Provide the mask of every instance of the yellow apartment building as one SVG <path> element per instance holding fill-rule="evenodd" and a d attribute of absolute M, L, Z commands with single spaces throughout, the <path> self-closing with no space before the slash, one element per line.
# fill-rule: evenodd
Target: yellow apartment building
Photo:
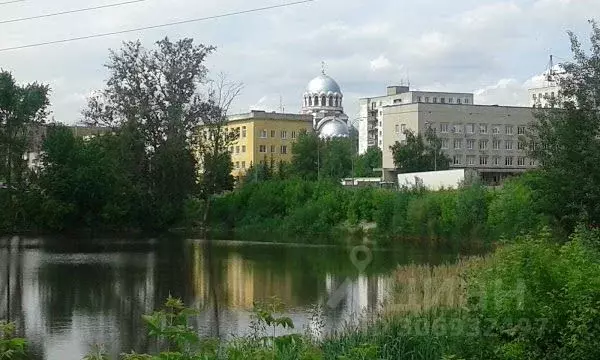
<path fill-rule="evenodd" d="M 239 133 L 239 138 L 230 148 L 233 166 L 232 176 L 243 176 L 250 166 L 272 161 L 276 166 L 280 161 L 290 162 L 292 158 L 292 145 L 302 131 L 313 131 L 313 115 L 277 113 L 253 110 L 249 113 L 228 116 L 227 130 Z"/>

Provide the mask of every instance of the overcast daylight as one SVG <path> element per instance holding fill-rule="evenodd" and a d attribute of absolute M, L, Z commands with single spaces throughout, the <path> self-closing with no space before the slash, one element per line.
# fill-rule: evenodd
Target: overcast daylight
<path fill-rule="evenodd" d="M 600 360 L 600 0 L 0 0 L 0 359 L 47 360 L 267 360 Z"/>
<path fill-rule="evenodd" d="M 358 110 L 358 98 L 383 93 L 385 86 L 409 82 L 413 89 L 474 92 L 476 102 L 484 104 L 527 105 L 527 88 L 533 77 L 546 69 L 549 55 L 554 54 L 558 62 L 571 57 L 566 31 L 571 30 L 586 37 L 590 15 L 600 13 L 600 2 L 593 0 L 530 0 L 510 1 L 470 0 L 450 2 L 440 0 L 406 1 L 316 0 L 286 7 L 156 29 L 31 48 L 0 51 L 0 66 L 22 81 L 40 81 L 51 85 L 53 117 L 59 122 L 74 123 L 80 120 L 80 112 L 89 93 L 102 87 L 108 73 L 103 67 L 110 49 L 118 49 L 122 41 L 140 39 L 148 48 L 155 41 L 167 36 L 173 39 L 192 37 L 196 42 L 217 46 L 217 51 L 207 59 L 211 74 L 225 72 L 231 79 L 244 82 L 244 89 L 232 108 L 233 113 L 254 109 L 279 110 L 282 103 L 286 112 L 298 112 L 306 83 L 321 71 L 321 62 L 325 61 L 327 73 L 337 80 L 344 92 L 346 112 L 351 118 Z M 286 3 L 270 0 L 239 1 L 147 0 L 117 7 L 11 23 L 0 23 L 0 49 L 230 13 Z M 82 8 L 82 2 L 73 0 L 28 1 L 0 5 L 0 20 L 8 20 Z M 90 5 L 112 4 L 110 1 L 84 2 Z"/>

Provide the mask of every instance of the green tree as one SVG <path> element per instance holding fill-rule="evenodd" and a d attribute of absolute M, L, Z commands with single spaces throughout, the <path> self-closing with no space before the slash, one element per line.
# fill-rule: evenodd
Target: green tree
<path fill-rule="evenodd" d="M 5 184 L 6 189 L 0 189 L 0 203 L 4 204 L 0 214 L 0 227 L 3 227 L 1 223 L 6 222 L 5 226 L 14 227 L 18 211 L 15 202 L 15 197 L 22 193 L 25 186 L 25 178 L 27 171 L 27 162 L 22 158 L 29 148 L 32 135 L 44 121 L 47 115 L 49 86 L 34 83 L 23 86 L 18 85 L 11 74 L 0 70 L 0 184 Z"/>
<path fill-rule="evenodd" d="M 316 133 L 311 131 L 310 132 L 302 131 L 295 142 L 292 147 L 292 159 L 290 169 L 293 174 L 301 179 L 310 180 L 317 180 L 319 170 L 320 162 L 321 141 Z"/>
<path fill-rule="evenodd" d="M 312 132 L 301 132 L 297 140 L 292 147 L 292 161 L 289 170 L 292 175 L 306 180 L 329 179 L 333 179 L 338 180 L 351 174 L 353 152 L 352 139 L 346 138 L 320 139 L 317 133 Z"/>
<path fill-rule="evenodd" d="M 402 173 L 406 173 L 449 169 L 450 158 L 441 151 L 441 141 L 432 129 L 428 129 L 425 133 L 416 135 L 412 130 L 405 130 L 404 135 L 407 137 L 404 143 L 397 142 L 390 148 L 392 152 L 395 166 Z"/>
<path fill-rule="evenodd" d="M 382 151 L 377 147 L 369 147 L 365 153 L 357 156 L 354 165 L 354 175 L 357 177 L 376 177 L 381 176 L 381 173 L 373 170 L 374 169 L 382 167 Z"/>
<path fill-rule="evenodd" d="M 597 165 L 600 161 L 600 115 L 598 108 L 600 101 L 600 29 L 596 23 L 592 21 L 591 53 L 587 54 L 583 49 L 578 39 L 573 33 L 569 33 L 575 61 L 562 64 L 566 74 L 560 78 L 561 92 L 557 101 L 562 105 L 561 109 L 540 109 L 535 112 L 536 121 L 530 128 L 529 140 L 532 145 L 530 148 L 531 156 L 540 162 L 540 169 L 535 186 L 536 201 L 542 205 L 543 210 L 568 231 L 572 230 L 577 222 L 582 221 L 600 224 L 600 169 Z"/>
<path fill-rule="evenodd" d="M 220 111 L 215 111 L 215 102 L 199 91 L 206 82 L 206 70 L 204 63 L 206 56 L 213 52 L 213 47 L 194 44 L 192 39 L 184 39 L 174 42 L 166 38 L 156 43 L 156 49 L 144 49 L 139 41 L 124 43 L 121 51 L 111 51 L 108 66 L 110 76 L 103 91 L 90 98 L 87 109 L 83 112 L 88 124 L 109 126 L 122 133 L 123 148 L 128 152 L 128 171 L 131 178 L 138 182 L 144 194 L 141 212 L 145 214 L 147 227 L 164 228 L 174 223 L 180 215 L 186 198 L 196 191 L 196 163 L 194 153 L 195 131 L 204 121 Z M 215 156 L 207 160 L 219 162 L 222 158 Z"/>

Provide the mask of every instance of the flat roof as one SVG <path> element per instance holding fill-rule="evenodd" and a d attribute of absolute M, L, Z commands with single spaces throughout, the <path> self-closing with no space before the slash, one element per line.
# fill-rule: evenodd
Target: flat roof
<path fill-rule="evenodd" d="M 439 91 L 417 90 L 410 90 L 408 91 L 396 94 L 388 95 L 381 95 L 369 97 L 363 97 L 359 98 L 359 100 L 368 99 L 380 98 L 384 98 L 396 96 L 404 94 L 414 93 L 431 94 L 444 94 L 465 95 L 474 96 L 474 93 L 465 92 L 461 92 Z"/>
<path fill-rule="evenodd" d="M 437 106 L 442 107 L 470 107 L 491 108 L 508 108 L 523 109 L 534 110 L 534 108 L 527 106 L 506 105 L 502 105 L 476 104 L 459 104 L 437 103 L 433 103 L 418 102 L 414 103 L 404 103 L 390 104 L 381 107 L 386 108 L 408 106 L 429 106 L 433 107 Z"/>
<path fill-rule="evenodd" d="M 227 117 L 228 122 L 233 122 L 238 121 L 255 119 L 258 120 L 273 120 L 296 121 L 313 122 L 313 116 L 309 114 L 280 113 L 274 112 L 268 112 L 260 110 L 253 110 L 248 113 L 237 114 L 231 115 Z"/>

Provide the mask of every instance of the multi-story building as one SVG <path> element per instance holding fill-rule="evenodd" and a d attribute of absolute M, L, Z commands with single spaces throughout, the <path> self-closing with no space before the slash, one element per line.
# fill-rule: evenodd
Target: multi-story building
<path fill-rule="evenodd" d="M 531 107 L 542 108 L 546 108 L 554 106 L 557 106 L 557 100 L 561 94 L 561 88 L 556 81 L 551 81 L 540 87 L 537 87 L 528 89 L 529 95 L 529 102 Z"/>
<path fill-rule="evenodd" d="M 443 92 L 413 91 L 407 86 L 387 86 L 387 95 L 360 99 L 359 136 L 359 153 L 362 154 L 366 152 L 368 148 L 376 146 L 383 150 L 383 108 L 392 105 L 400 105 L 422 103 L 458 105 L 465 104 L 473 104 L 474 98 L 473 93 L 453 93 Z"/>
<path fill-rule="evenodd" d="M 251 165 L 255 164 L 272 163 L 276 166 L 281 161 L 290 163 L 292 156 L 292 145 L 302 131 L 313 132 L 313 116 L 309 114 L 290 114 L 260 111 L 252 111 L 248 113 L 228 116 L 227 130 L 237 132 L 240 137 L 230 146 L 230 150 L 233 164 L 232 176 L 242 176 Z"/>
<path fill-rule="evenodd" d="M 527 126 L 534 121 L 532 108 L 524 107 L 479 105 L 448 103 L 441 103 L 418 103 L 388 105 L 380 109 L 381 127 L 380 146 L 383 151 L 383 168 L 385 180 L 392 181 L 396 174 L 392 153 L 390 147 L 396 143 L 405 141 L 404 130 L 411 130 L 418 134 L 423 132 L 429 128 L 433 129 L 441 140 L 442 151 L 451 158 L 451 168 L 463 168 L 476 170 L 483 181 L 487 183 L 498 183 L 508 176 L 523 172 L 536 166 L 535 160 L 527 158 L 528 145 L 525 136 Z"/>

